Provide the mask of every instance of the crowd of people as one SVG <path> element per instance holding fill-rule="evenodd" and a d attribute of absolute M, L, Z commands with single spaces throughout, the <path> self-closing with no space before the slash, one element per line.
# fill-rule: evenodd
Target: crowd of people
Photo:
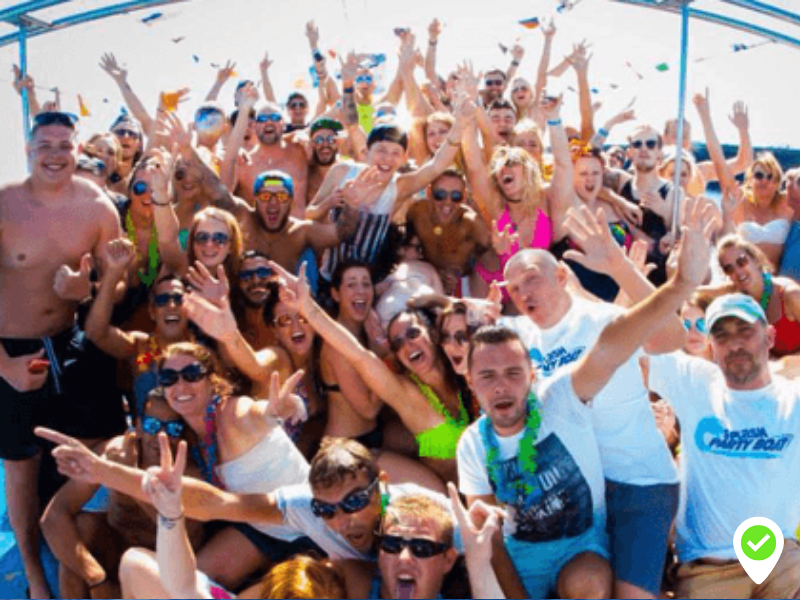
<path fill-rule="evenodd" d="M 709 91 L 693 96 L 710 161 L 696 162 L 688 120 L 679 144 L 677 119 L 662 125 L 635 122 L 625 146 L 606 146 L 611 128 L 637 119 L 630 107 L 597 126 L 588 68 L 598 62 L 581 42 L 557 66 L 550 65 L 555 26 L 544 22 L 538 66 L 515 44 L 509 65 L 478 74 L 467 60 L 447 73 L 436 63 L 442 25 L 434 18 L 423 42 L 407 29 L 397 29 L 397 71 L 381 97 L 370 57 L 351 52 L 335 64 L 325 56 L 317 25 L 305 29 L 317 84 L 314 98 L 295 90 L 282 102 L 269 80 L 270 57 L 260 62 L 260 85 L 243 79 L 230 91 L 234 65 L 225 64 L 189 123 L 179 117 L 188 90 L 164 90 L 150 113 L 114 54 L 102 55 L 99 66 L 117 83 L 125 107 L 106 133 L 81 131 L 78 117 L 37 101 L 32 78 L 18 72 L 15 84 L 34 114 L 27 147 L 30 175 L 0 187 L 0 454 L 4 462 L 8 513 L 33 598 L 52 597 L 38 553 L 42 535 L 59 561 L 58 595 L 64 598 L 407 598 L 462 597 L 563 598 L 800 598 L 800 445 L 800 273 L 800 169 L 785 170 L 770 152 L 754 153 L 746 105 L 735 101 L 730 118 L 741 138 L 736 157 L 726 157 L 715 133 Z M 739 523 L 757 515 L 777 522 L 786 540 L 781 558 L 765 582 L 755 585 L 738 563 L 732 541 Z M 581 122 L 568 125 L 560 117 L 564 99 L 547 88 L 572 69 L 576 77 Z M 722 191 L 718 201 L 704 195 L 715 180 Z"/>

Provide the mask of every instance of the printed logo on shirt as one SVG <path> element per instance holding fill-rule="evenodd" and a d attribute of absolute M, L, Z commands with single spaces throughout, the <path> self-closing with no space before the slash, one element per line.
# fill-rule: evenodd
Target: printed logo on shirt
<path fill-rule="evenodd" d="M 540 376 L 547 377 L 553 374 L 558 368 L 572 363 L 579 359 L 586 347 L 581 346 L 569 350 L 563 347 L 555 348 L 544 356 L 538 348 L 532 347 L 529 351 L 529 356 L 533 365 L 539 372 Z"/>
<path fill-rule="evenodd" d="M 575 537 L 587 531 L 593 524 L 593 502 L 590 488 L 577 463 L 556 434 L 552 433 L 536 445 L 537 450 L 535 488 L 530 496 L 518 498 L 515 513 L 516 530 L 513 536 L 520 541 L 541 542 Z M 501 467 L 510 481 L 519 478 L 518 460 L 513 458 L 502 462 Z"/>
<path fill-rule="evenodd" d="M 739 458 L 760 458 L 765 459 L 780 458 L 794 438 L 794 434 L 781 434 L 771 435 L 762 427 L 751 428 L 731 431 L 725 428 L 717 417 L 706 417 L 699 422 L 695 434 L 695 442 L 700 450 L 704 452 Z"/>

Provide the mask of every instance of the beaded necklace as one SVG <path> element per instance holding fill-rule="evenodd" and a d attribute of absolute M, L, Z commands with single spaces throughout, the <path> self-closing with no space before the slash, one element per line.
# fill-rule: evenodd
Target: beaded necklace
<path fill-rule="evenodd" d="M 204 480 L 224 490 L 224 486 L 216 472 L 216 465 L 218 461 L 218 451 L 216 417 L 218 407 L 222 399 L 218 394 L 208 405 L 204 419 L 205 433 L 202 440 L 198 440 L 198 447 L 192 449 L 192 455 L 199 466 Z"/>
<path fill-rule="evenodd" d="M 481 419 L 479 428 L 484 446 L 487 452 L 487 467 L 489 476 L 495 488 L 495 496 L 501 501 L 507 504 L 516 504 L 518 500 L 532 494 L 537 486 L 534 477 L 537 467 L 536 460 L 537 452 L 535 444 L 538 437 L 541 424 L 541 415 L 537 397 L 531 392 L 527 400 L 528 412 L 525 423 L 524 433 L 519 442 L 519 449 L 516 457 L 519 476 L 513 480 L 509 479 L 507 471 L 500 466 L 500 451 L 496 434 L 488 417 Z"/>
<path fill-rule="evenodd" d="M 155 281 L 158 275 L 158 270 L 159 258 L 157 233 L 155 223 L 153 221 L 151 236 L 148 245 L 148 251 L 147 270 L 138 269 L 138 274 L 141 281 L 148 287 Z M 138 239 L 138 235 L 133 223 L 132 217 L 130 211 L 126 215 L 125 224 L 128 237 L 134 245 L 136 252 L 138 264 L 142 264 L 142 258 L 139 247 Z"/>
<path fill-rule="evenodd" d="M 415 382 L 419 389 L 433 409 L 444 418 L 448 424 L 461 430 L 465 429 L 469 424 L 469 416 L 462 402 L 461 391 L 458 392 L 459 414 L 458 420 L 454 419 L 450 413 L 443 405 L 431 387 L 423 383 L 415 374 L 410 374 L 411 379 Z"/>
<path fill-rule="evenodd" d="M 773 283 L 772 276 L 769 272 L 765 271 L 762 274 L 764 286 L 760 300 L 760 304 L 766 315 L 768 304 L 773 290 Z"/>

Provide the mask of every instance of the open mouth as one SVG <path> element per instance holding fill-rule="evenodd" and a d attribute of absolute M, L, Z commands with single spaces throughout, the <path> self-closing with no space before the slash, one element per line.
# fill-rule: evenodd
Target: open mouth
<path fill-rule="evenodd" d="M 393 168 L 391 166 L 387 165 L 377 165 L 377 169 L 382 172 L 387 173 L 392 172 Z"/>
<path fill-rule="evenodd" d="M 366 312 L 368 308 L 367 303 L 365 300 L 357 300 L 352 303 L 352 305 L 355 311 L 359 312 L 364 313 Z"/>
<path fill-rule="evenodd" d="M 64 163 L 57 164 L 47 163 L 48 164 L 43 164 L 43 168 L 48 171 L 52 173 L 56 173 L 62 171 L 68 166 Z"/>
<path fill-rule="evenodd" d="M 181 395 L 174 398 L 174 402 L 178 404 L 183 404 L 191 402 L 194 398 L 194 395 Z"/>
<path fill-rule="evenodd" d="M 509 185 L 513 183 L 514 179 L 513 175 L 506 175 L 502 177 L 501 182 L 505 185 Z"/>
<path fill-rule="evenodd" d="M 424 355 L 423 351 L 419 350 L 410 354 L 408 358 L 409 362 L 413 363 L 418 361 L 421 360 Z"/>
<path fill-rule="evenodd" d="M 416 590 L 416 580 L 411 576 L 406 574 L 402 574 L 397 577 L 395 598 L 402 599 L 410 599 L 414 597 L 414 593 Z"/>
<path fill-rule="evenodd" d="M 301 332 L 296 332 L 298 333 L 293 333 L 290 338 L 292 342 L 299 345 L 303 343 L 306 339 L 306 335 L 305 334 Z"/>
<path fill-rule="evenodd" d="M 514 402 L 510 400 L 504 400 L 494 404 L 494 411 L 505 411 L 509 410 L 514 407 Z"/>
<path fill-rule="evenodd" d="M 454 367 L 458 367 L 463 363 L 464 357 L 462 356 L 451 356 L 451 360 L 454 366 Z"/>
<path fill-rule="evenodd" d="M 169 325 L 176 324 L 180 323 L 181 319 L 181 315 L 168 315 L 164 317 L 164 322 Z"/>

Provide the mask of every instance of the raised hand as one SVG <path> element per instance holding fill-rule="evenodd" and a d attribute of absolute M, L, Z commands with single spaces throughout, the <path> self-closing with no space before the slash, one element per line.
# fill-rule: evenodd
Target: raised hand
<path fill-rule="evenodd" d="M 124 84 L 127 80 L 128 71 L 119 65 L 113 53 L 106 53 L 102 55 L 99 65 L 118 85 Z"/>
<path fill-rule="evenodd" d="M 381 180 L 381 175 L 380 171 L 375 165 L 361 171 L 356 178 L 346 182 L 342 188 L 344 196 L 345 202 L 351 206 L 355 207 L 359 207 L 365 204 L 370 200 L 373 199 L 375 194 L 384 184 Z"/>
<path fill-rule="evenodd" d="M 565 226 L 571 238 L 581 250 L 571 249 L 564 253 L 563 258 L 572 260 L 591 270 L 607 274 L 619 260 L 624 258 L 624 254 L 611 235 L 604 212 L 600 207 L 594 215 L 586 206 L 572 207 L 568 212 L 565 222 Z"/>
<path fill-rule="evenodd" d="M 33 78 L 29 74 L 23 77 L 20 69 L 18 65 L 14 64 L 12 68 L 14 77 L 13 86 L 15 90 L 18 94 L 21 94 L 23 89 L 27 89 L 30 93 L 34 90 L 35 84 Z"/>
<path fill-rule="evenodd" d="M 557 30 L 554 19 L 550 19 L 543 22 L 540 29 L 546 40 L 548 39 L 552 39 L 556 33 Z"/>
<path fill-rule="evenodd" d="M 428 27 L 428 35 L 430 41 L 434 41 L 438 40 L 438 38 L 442 31 L 442 23 L 438 18 L 434 18 Z"/>
<path fill-rule="evenodd" d="M 64 300 L 71 301 L 80 301 L 88 297 L 91 292 L 91 286 L 90 275 L 93 263 L 91 253 L 86 253 L 81 257 L 79 269 L 75 271 L 67 264 L 62 265 L 55 273 L 53 288 L 55 293 Z"/>
<path fill-rule="evenodd" d="M 235 71 L 236 63 L 231 61 L 232 60 L 227 60 L 225 66 L 218 69 L 216 80 L 218 84 L 223 84 L 234 75 Z"/>
<path fill-rule="evenodd" d="M 188 283 L 202 296 L 219 307 L 221 307 L 229 295 L 230 287 L 225 270 L 223 265 L 218 265 L 216 269 L 216 279 L 211 273 L 206 266 L 199 261 L 196 261 L 194 266 L 189 266 L 187 277 Z"/>
<path fill-rule="evenodd" d="M 492 243 L 494 251 L 499 255 L 511 254 L 513 245 L 519 243 L 519 235 L 513 231 L 512 225 L 510 223 L 505 226 L 502 231 L 498 230 L 497 221 L 493 219 L 492 224 Z"/>
<path fill-rule="evenodd" d="M 747 106 L 741 101 L 736 101 L 733 106 L 732 113 L 729 117 L 732 124 L 740 131 L 747 130 L 749 127 L 749 119 Z"/>
<path fill-rule="evenodd" d="M 172 145 L 176 145 L 178 150 L 182 151 L 189 148 L 193 145 L 193 131 L 192 126 L 185 126 L 179 117 L 173 112 L 163 111 L 159 111 L 157 119 L 157 135 L 167 137 Z"/>
<path fill-rule="evenodd" d="M 238 327 L 230 305 L 228 296 L 223 296 L 218 302 L 214 302 L 198 294 L 189 292 L 184 298 L 184 307 L 187 317 L 199 327 L 208 335 L 223 343 L 233 340 L 236 336 Z"/>
<path fill-rule="evenodd" d="M 259 64 L 260 71 L 263 73 L 267 72 L 273 63 L 274 61 L 270 59 L 268 51 L 265 51 L 264 57 Z"/>
<path fill-rule="evenodd" d="M 524 56 L 525 50 L 523 46 L 517 42 L 512 47 L 510 51 L 512 58 L 516 62 L 520 62 Z"/>
<path fill-rule="evenodd" d="M 475 75 L 474 69 L 470 61 L 465 61 L 457 68 L 458 80 L 456 87 L 456 91 L 460 93 L 465 93 L 474 101 L 478 98 L 479 88 L 479 83 L 482 73 Z"/>
<path fill-rule="evenodd" d="M 284 382 L 283 386 L 279 386 L 279 373 L 273 372 L 270 383 L 269 403 L 265 414 L 271 419 L 279 419 L 295 425 L 306 420 L 308 416 L 306 406 L 302 399 L 294 393 L 304 374 L 304 370 L 298 370 Z"/>
<path fill-rule="evenodd" d="M 247 83 L 240 91 L 240 95 L 239 106 L 243 113 L 247 113 L 252 108 L 253 108 L 258 101 L 259 95 L 257 88 L 251 83 Z"/>
<path fill-rule="evenodd" d="M 543 95 L 541 102 L 541 110 L 543 114 L 548 121 L 557 121 L 560 117 L 560 111 L 563 101 L 563 95 L 559 95 L 558 97 L 554 97 L 548 96 L 546 92 Z"/>
<path fill-rule="evenodd" d="M 185 470 L 187 459 L 187 445 L 184 439 L 180 441 L 174 463 L 172 458 L 172 454 L 167 435 L 161 431 L 158 436 L 160 455 L 160 466 L 149 468 L 142 480 L 142 490 L 147 495 L 159 514 L 165 518 L 173 521 L 179 519 L 183 516 L 183 505 L 181 497 L 182 487 L 182 477 Z"/>
<path fill-rule="evenodd" d="M 581 42 L 573 46 L 573 53 L 567 57 L 568 61 L 575 70 L 580 73 L 584 73 L 588 70 L 589 62 L 593 55 L 588 53 L 588 51 L 591 46 L 584 40 Z"/>
<path fill-rule="evenodd" d="M 489 567 L 492 554 L 492 537 L 501 527 L 500 509 L 489 511 L 486 516 L 477 523 L 473 520 L 472 509 L 468 512 L 460 500 L 457 489 L 453 483 L 449 482 L 447 486 L 451 502 L 452 510 L 458 524 L 466 555 L 475 561 L 485 564 Z M 473 503 L 474 506 L 481 501 Z"/>
<path fill-rule="evenodd" d="M 305 34 L 308 39 L 310 45 L 312 49 L 318 48 L 319 38 L 319 30 L 313 19 L 307 22 L 306 27 Z"/>
<path fill-rule="evenodd" d="M 700 115 L 708 115 L 710 112 L 710 95 L 709 88 L 705 87 L 705 94 L 697 93 L 693 96 L 693 102 L 697 110 Z"/>
<path fill-rule="evenodd" d="M 74 438 L 45 427 L 36 427 L 33 432 L 38 436 L 58 445 L 51 453 L 56 460 L 59 473 L 82 482 L 95 484 L 100 483 L 100 468 L 103 460 L 81 442 Z"/>
<path fill-rule="evenodd" d="M 681 224 L 681 243 L 678 251 L 676 279 L 683 284 L 695 287 L 703 283 L 707 275 L 710 262 L 711 246 L 711 240 L 716 224 L 716 218 L 711 204 L 691 197 L 684 202 Z"/>
<path fill-rule="evenodd" d="M 306 276 L 306 263 L 304 262 L 301 266 L 297 277 L 293 286 L 285 285 L 280 285 L 280 300 L 285 303 L 293 309 L 303 313 L 306 317 L 308 310 L 313 304 L 309 285 Z"/>
<path fill-rule="evenodd" d="M 123 237 L 108 241 L 104 250 L 104 262 L 106 269 L 106 275 L 112 275 L 118 279 L 122 274 L 126 272 L 134 257 L 136 252 L 132 242 L 127 237 Z"/>
<path fill-rule="evenodd" d="M 358 67 L 358 60 L 354 51 L 350 51 L 347 55 L 345 61 L 342 61 L 341 57 L 339 57 L 341 72 L 342 82 L 350 82 L 354 81 Z"/>

